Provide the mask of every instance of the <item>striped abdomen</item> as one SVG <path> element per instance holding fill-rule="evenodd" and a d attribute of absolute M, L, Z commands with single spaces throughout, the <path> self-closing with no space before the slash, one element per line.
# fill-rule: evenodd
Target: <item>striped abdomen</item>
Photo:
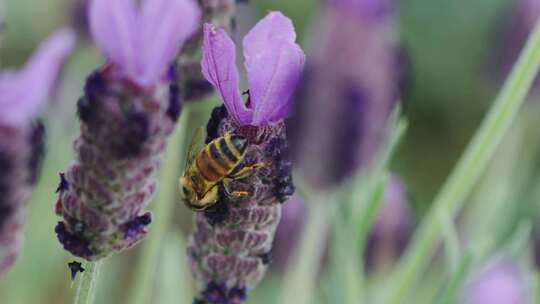
<path fill-rule="evenodd" d="M 223 136 L 215 139 L 205 146 L 203 150 L 196 156 L 196 165 L 201 175 L 209 182 L 217 182 L 221 180 L 229 174 L 243 158 L 247 145 L 247 141 L 245 137 L 237 135 L 226 134 Z"/>

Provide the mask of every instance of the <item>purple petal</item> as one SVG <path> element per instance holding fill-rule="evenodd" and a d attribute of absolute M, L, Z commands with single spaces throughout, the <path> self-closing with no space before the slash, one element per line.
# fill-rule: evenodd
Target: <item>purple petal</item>
<path fill-rule="evenodd" d="M 90 4 L 89 13 L 90 29 L 95 41 L 111 62 L 132 80 L 138 79 L 138 70 L 136 57 L 137 47 L 137 17 L 135 3 L 133 0 L 92 0 Z"/>
<path fill-rule="evenodd" d="M 237 122 L 244 124 L 250 124 L 252 120 L 252 111 L 246 107 L 241 98 L 238 86 L 239 84 L 239 77 L 236 65 L 236 54 L 235 45 L 223 29 L 215 29 L 211 24 L 205 24 L 204 28 L 203 57 L 201 63 L 203 76 L 214 85 L 221 95 L 229 113 L 234 117 Z"/>
<path fill-rule="evenodd" d="M 29 60 L 23 70 L 19 72 L 11 71 L 2 72 L 0 75 L 0 112 L 0 124 L 15 126 L 22 124 L 30 120 L 34 116 L 50 94 L 63 62 L 65 58 L 73 47 L 75 41 L 75 37 L 74 33 L 67 29 L 63 29 L 56 32 L 44 41 Z"/>
<path fill-rule="evenodd" d="M 142 32 L 140 51 L 142 50 L 139 60 L 139 67 L 141 67 L 141 74 L 138 79 L 139 85 L 147 85 L 154 82 L 164 75 L 170 63 L 173 59 L 181 45 L 187 38 L 193 34 L 198 27 L 201 13 L 199 7 L 191 0 L 146 0 L 143 4 L 142 13 L 140 24 Z"/>
<path fill-rule="evenodd" d="M 250 94 L 253 110 L 253 125 L 259 125 L 283 119 L 288 113 L 291 106 L 292 95 L 302 72 L 305 60 L 305 55 L 299 46 L 295 43 L 296 35 L 291 20 L 278 12 L 271 12 L 254 27 L 245 37 L 243 43 L 245 62 L 250 88 Z"/>

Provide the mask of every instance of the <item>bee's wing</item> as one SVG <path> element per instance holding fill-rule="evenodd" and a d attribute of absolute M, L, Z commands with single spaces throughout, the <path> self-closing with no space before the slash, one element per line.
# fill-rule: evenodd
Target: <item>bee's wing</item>
<path fill-rule="evenodd" d="M 187 155 L 186 166 L 193 161 L 196 155 L 197 155 L 204 145 L 204 130 L 201 126 L 195 130 L 191 142 L 189 146 Z"/>

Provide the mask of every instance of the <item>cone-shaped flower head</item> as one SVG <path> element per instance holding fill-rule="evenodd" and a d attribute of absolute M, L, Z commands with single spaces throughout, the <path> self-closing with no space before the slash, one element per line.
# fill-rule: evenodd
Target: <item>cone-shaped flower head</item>
<path fill-rule="evenodd" d="M 330 2 L 323 14 L 313 55 L 308 59 L 306 71 L 300 85 L 290 126 L 292 151 L 300 169 L 313 187 L 331 187 L 354 174 L 357 170 L 370 162 L 380 143 L 385 124 L 398 96 L 398 81 L 400 76 L 399 51 L 393 30 L 394 20 L 391 13 L 389 0 L 336 0 Z"/>
<path fill-rule="evenodd" d="M 0 72 L 0 218 L 0 275 L 12 266 L 20 250 L 22 238 L 22 225 L 24 221 L 25 204 L 29 197 L 31 188 L 36 179 L 44 147 L 43 138 L 44 132 L 43 125 L 33 123 L 32 120 L 46 101 L 52 90 L 63 62 L 74 44 L 74 34 L 64 28 L 55 33 L 43 42 L 21 71 L 7 70 Z"/>
<path fill-rule="evenodd" d="M 215 109 L 207 126 L 207 142 L 230 132 L 247 139 L 247 146 L 244 158 L 236 168 L 244 168 L 259 164 L 246 177 L 235 179 L 226 185 L 219 184 L 219 201 L 212 209 L 195 215 L 195 227 L 188 244 L 188 255 L 192 270 L 201 290 L 198 299 L 199 303 L 242 303 L 246 298 L 246 290 L 257 285 L 265 273 L 274 236 L 281 212 L 281 205 L 294 191 L 291 176 L 291 164 L 287 157 L 287 140 L 283 121 L 291 107 L 293 91 L 302 71 L 304 54 L 296 43 L 294 29 L 291 21 L 280 13 L 272 11 L 248 33 L 243 44 L 249 87 L 248 101 L 244 103 L 239 87 L 239 75 L 235 62 L 235 45 L 223 30 L 209 25 L 205 26 L 202 67 L 204 75 L 220 92 L 225 105 Z M 242 196 L 234 196 L 235 192 L 247 193 Z"/>
<path fill-rule="evenodd" d="M 57 237 L 67 251 L 89 260 L 96 260 L 109 254 L 132 246 L 143 238 L 151 221 L 151 215 L 145 208 L 156 189 L 155 176 L 168 136 L 172 131 L 180 111 L 179 88 L 172 80 L 175 76 L 171 64 L 181 45 L 197 27 L 200 12 L 193 0 L 145 0 L 139 8 L 133 0 L 94 0 L 90 3 L 89 16 L 91 33 L 109 61 L 108 65 L 92 74 L 87 81 L 84 96 L 78 101 L 78 114 L 81 121 L 81 134 L 74 144 L 76 159 L 68 171 L 62 175 L 58 189 L 59 197 L 55 211 L 65 219 L 56 226 Z"/>
<path fill-rule="evenodd" d="M 519 266 L 509 259 L 497 259 L 489 261 L 473 274 L 469 281 L 466 285 L 463 292 L 463 297 L 461 303 L 468 304 L 532 304 L 528 300 L 529 296 L 529 292 L 524 275 Z"/>

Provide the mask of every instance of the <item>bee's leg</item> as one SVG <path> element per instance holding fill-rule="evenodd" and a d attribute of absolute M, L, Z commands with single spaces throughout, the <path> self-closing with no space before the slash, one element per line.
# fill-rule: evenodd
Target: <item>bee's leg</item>
<path fill-rule="evenodd" d="M 248 176 L 252 173 L 252 171 L 266 166 L 267 165 L 263 162 L 257 162 L 255 164 L 243 167 L 232 175 L 227 178 L 234 179 L 240 179 L 244 178 Z"/>
<path fill-rule="evenodd" d="M 235 190 L 231 189 L 231 185 L 230 184 L 233 180 L 234 179 L 230 178 L 226 177 L 228 178 L 223 179 L 223 184 L 225 191 L 229 196 L 237 198 L 242 198 L 251 195 L 251 192 L 247 191 L 243 191 Z"/>

